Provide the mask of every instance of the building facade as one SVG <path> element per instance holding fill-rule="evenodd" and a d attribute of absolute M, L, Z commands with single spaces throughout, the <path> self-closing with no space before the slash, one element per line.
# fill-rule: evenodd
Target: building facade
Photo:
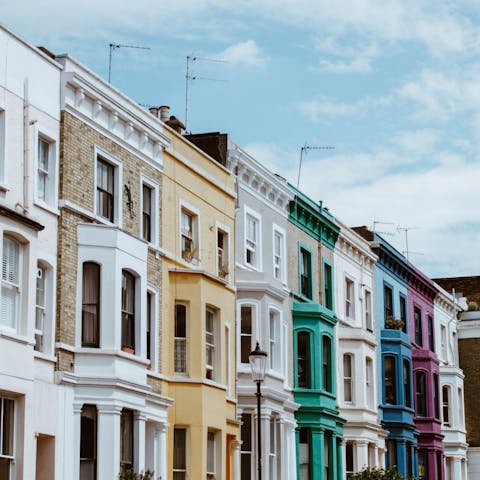
<path fill-rule="evenodd" d="M 396 467 L 399 473 L 407 477 L 417 474 L 417 443 L 418 431 L 414 423 L 414 408 L 412 382 L 412 348 L 409 334 L 410 326 L 408 319 L 408 267 L 406 259 L 380 236 L 364 227 L 357 227 L 353 229 L 369 242 L 372 249 L 378 258 L 374 272 L 375 292 L 375 309 L 377 332 L 377 341 L 381 344 L 378 353 L 378 361 L 381 366 L 378 377 L 380 413 L 384 429 L 389 432 L 386 442 L 386 467 Z"/>
<path fill-rule="evenodd" d="M 227 480 L 240 478 L 240 430 L 237 418 L 236 367 L 235 282 L 234 231 L 236 193 L 233 177 L 223 162 L 213 158 L 167 126 L 166 132 L 171 142 L 164 155 L 164 174 L 162 188 L 162 252 L 165 266 L 162 283 L 162 309 L 164 321 L 162 331 L 162 361 L 164 378 L 169 397 L 173 399 L 173 404 L 168 413 L 168 478 L 221 478 Z M 165 108 L 161 109 L 163 117 L 169 118 Z"/>
<path fill-rule="evenodd" d="M 290 221 L 288 235 L 288 261 L 289 283 L 292 298 L 294 385 L 294 400 L 301 405 L 296 413 L 297 425 L 297 478 L 306 479 L 338 480 L 343 478 L 342 434 L 344 421 L 340 416 L 337 403 L 336 358 L 334 333 L 337 320 L 334 308 L 334 268 L 333 252 L 339 229 L 330 213 L 290 185 L 295 196 L 290 205 Z"/>
<path fill-rule="evenodd" d="M 434 310 L 436 351 L 440 361 L 440 393 L 442 424 L 441 432 L 444 436 L 443 442 L 444 448 L 444 480 L 465 480 L 467 476 L 466 460 L 467 456 L 467 449 L 464 410 L 464 375 L 459 365 L 458 346 L 458 331 L 457 327 L 458 317 L 464 310 L 454 294 L 448 292 L 436 284 L 438 293 L 435 299 Z"/>
<path fill-rule="evenodd" d="M 162 478 L 166 476 L 166 443 L 167 409 L 172 403 L 159 378 L 162 369 L 160 335 L 163 324 L 161 297 L 163 262 L 160 252 L 161 198 L 163 162 L 163 150 L 171 144 L 162 124 L 139 106 L 68 55 L 55 57 L 62 66 L 62 115 L 60 155 L 58 270 L 56 350 L 56 379 L 58 383 L 59 441 L 56 453 L 57 478 L 89 479 L 117 478 L 121 471 L 132 469 L 138 472 L 149 469 Z"/>
<path fill-rule="evenodd" d="M 292 384 L 292 325 L 287 270 L 287 242 L 289 204 L 293 196 L 285 180 L 272 173 L 232 142 L 228 142 L 228 167 L 236 177 L 238 197 L 235 228 L 236 256 L 237 320 L 237 364 L 238 414 L 242 424 L 242 440 L 241 479 L 256 478 L 257 461 L 255 443 L 257 428 L 257 409 L 255 395 L 255 384 L 252 380 L 249 355 L 257 343 L 268 353 L 266 375 L 262 385 L 261 423 L 262 427 L 262 471 L 266 478 L 279 480 L 296 478 L 295 418 L 294 413 L 299 406 L 293 401 Z"/>
<path fill-rule="evenodd" d="M 56 300 L 58 202 L 57 197 L 59 162 L 60 114 L 59 92 L 61 67 L 45 53 L 31 46 L 15 34 L 0 25 L 0 243 L 2 262 L 0 306 L 0 477 L 5 480 L 43 478 L 55 478 L 55 451 L 59 445 L 57 412 L 59 407 L 54 374 L 55 361 L 54 348 Z"/>
<path fill-rule="evenodd" d="M 441 431 L 440 396 L 440 380 L 439 361 L 436 352 L 436 336 L 434 320 L 434 300 L 437 294 L 435 283 L 409 263 L 408 288 L 408 328 L 412 345 L 413 377 L 413 387 L 415 402 L 415 414 L 414 418 L 415 426 L 419 430 L 418 445 L 418 475 L 420 479 L 439 480 L 444 479 L 443 458 L 443 435 Z"/>
<path fill-rule="evenodd" d="M 347 421 L 343 427 L 344 447 L 344 461 L 345 479 L 366 467 L 383 467 L 385 459 L 385 439 L 388 433 L 382 427 L 378 407 L 377 380 L 378 364 L 374 289 L 374 271 L 377 258 L 372 252 L 368 243 L 359 235 L 336 219 L 336 223 L 340 226 L 340 233 L 334 249 L 335 310 L 338 321 L 336 328 L 337 354 L 337 382 L 338 402 L 340 406 L 340 415 Z"/>

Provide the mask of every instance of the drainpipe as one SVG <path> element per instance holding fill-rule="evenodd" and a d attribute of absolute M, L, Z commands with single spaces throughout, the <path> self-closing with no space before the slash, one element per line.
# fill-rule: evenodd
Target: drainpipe
<path fill-rule="evenodd" d="M 28 78 L 25 78 L 24 83 L 23 113 L 23 141 L 24 145 L 23 158 L 23 205 L 20 205 L 24 212 L 24 213 L 28 213 L 29 194 L 29 159 L 30 155 L 29 136 L 29 107 L 28 92 L 29 88 L 28 82 Z"/>

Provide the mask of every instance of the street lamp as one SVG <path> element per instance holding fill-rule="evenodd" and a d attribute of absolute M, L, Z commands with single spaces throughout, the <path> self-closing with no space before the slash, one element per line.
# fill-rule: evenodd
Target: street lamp
<path fill-rule="evenodd" d="M 257 400 L 257 442 L 258 474 L 258 480 L 262 480 L 262 474 L 261 453 L 262 449 L 261 442 L 261 412 L 260 408 L 261 391 L 260 386 L 262 381 L 264 380 L 267 360 L 267 353 L 260 349 L 258 341 L 256 347 L 249 355 L 249 360 L 252 372 L 252 379 L 257 385 L 257 390 L 256 394 Z"/>

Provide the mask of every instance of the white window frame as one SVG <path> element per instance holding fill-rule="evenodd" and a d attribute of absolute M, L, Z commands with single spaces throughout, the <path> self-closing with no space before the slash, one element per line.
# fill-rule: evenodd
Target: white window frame
<path fill-rule="evenodd" d="M 244 264 L 248 267 L 258 271 L 262 271 L 262 232 L 261 215 L 247 206 L 245 206 L 244 211 Z M 257 238 L 254 240 L 248 238 L 248 220 L 250 216 L 256 223 L 256 234 Z M 254 252 L 254 262 L 247 262 L 247 250 Z"/>
<path fill-rule="evenodd" d="M 180 256 L 185 262 L 195 264 L 200 263 L 201 259 L 200 254 L 201 249 L 200 240 L 200 214 L 199 210 L 186 202 L 180 199 L 179 206 L 179 248 Z M 183 234 L 182 225 L 183 213 L 192 216 L 192 227 L 191 238 L 193 246 L 192 254 L 183 251 L 183 245 L 182 238 Z"/>
<path fill-rule="evenodd" d="M 140 183 L 140 202 L 139 206 L 140 226 L 139 236 L 153 247 L 158 247 L 159 243 L 159 218 L 158 220 L 159 212 L 159 184 L 153 180 L 141 174 Z M 151 229 L 150 233 L 151 239 L 147 240 L 143 238 L 143 187 L 145 184 L 151 191 L 151 202 L 150 209 L 151 207 L 150 219 Z"/>
<path fill-rule="evenodd" d="M 7 114 L 3 104 L 0 102 L 0 186 L 5 188 L 6 182 L 6 159 L 7 137 Z"/>
<path fill-rule="evenodd" d="M 252 412 L 246 411 L 241 412 L 242 424 L 240 428 L 240 439 L 244 435 L 242 434 L 243 418 L 244 415 L 249 417 L 250 427 L 250 442 L 251 450 L 245 450 L 244 448 L 245 442 L 242 442 L 240 453 L 240 464 L 242 464 L 242 456 L 247 456 L 250 460 L 249 464 L 250 468 L 250 475 L 253 479 L 254 471 L 254 467 L 255 461 L 254 463 L 255 453 L 255 433 L 254 416 Z"/>
<path fill-rule="evenodd" d="M 57 187 L 58 155 L 58 143 L 55 139 L 55 135 L 50 131 L 43 127 L 35 128 L 34 136 L 35 142 L 34 158 L 35 162 L 35 172 L 34 193 L 35 203 L 40 206 L 45 206 L 56 209 L 57 205 L 58 191 Z M 39 150 L 40 140 L 44 142 L 48 145 L 48 162 L 47 171 L 40 168 Z M 38 185 L 40 173 L 46 175 L 45 186 L 45 193 L 44 198 L 40 197 Z"/>
<path fill-rule="evenodd" d="M 448 359 L 447 338 L 447 329 L 445 325 L 441 323 L 440 328 L 440 332 L 441 352 L 441 359 L 444 363 L 448 364 Z"/>
<path fill-rule="evenodd" d="M 44 305 L 38 305 L 37 302 L 38 294 L 37 289 L 37 285 L 35 285 L 36 294 L 35 299 L 35 320 L 34 329 L 35 337 L 39 334 L 42 338 L 42 345 L 40 349 L 34 348 L 37 353 L 52 354 L 53 327 L 54 317 L 55 294 L 53 286 L 54 272 L 53 267 L 43 259 L 39 259 L 37 263 L 36 280 L 37 284 L 41 268 L 43 270 L 44 280 Z M 36 322 L 38 309 L 43 309 L 43 318 L 41 330 L 37 329 L 37 324 Z"/>
<path fill-rule="evenodd" d="M 214 480 L 219 478 L 219 474 L 221 470 L 219 467 L 219 432 L 214 430 L 207 430 L 207 447 L 206 470 L 206 476 L 207 480 Z M 214 470 L 209 469 L 209 461 L 210 453 L 212 453 L 213 457 L 213 464 Z M 212 448 L 213 445 L 213 452 L 210 452 L 210 448 Z"/>
<path fill-rule="evenodd" d="M 279 437 L 278 426 L 279 424 L 277 416 L 271 416 L 269 420 L 269 450 L 268 454 L 269 468 L 269 474 L 270 480 L 275 480 L 279 479 L 278 470 L 279 442 Z"/>
<path fill-rule="evenodd" d="M 375 396 L 375 392 L 374 365 L 373 358 L 366 356 L 365 359 L 365 378 L 366 386 L 365 390 L 366 398 L 366 402 L 367 408 L 374 409 Z"/>
<path fill-rule="evenodd" d="M 0 302 L 3 302 L 2 298 L 2 293 L 4 288 L 15 292 L 14 306 L 15 310 L 14 318 L 12 318 L 10 324 L 3 323 L 0 316 L 0 326 L 1 328 L 11 332 L 19 332 L 21 326 L 24 286 L 24 275 L 23 271 L 24 265 L 24 245 L 19 239 L 12 235 L 4 232 L 1 244 L 2 252 L 2 270 L 0 273 L 1 288 L 0 289 Z M 3 256 L 6 237 L 11 241 L 17 245 L 18 249 L 17 280 L 18 284 L 3 278 Z"/>
<path fill-rule="evenodd" d="M 353 279 L 348 276 L 345 276 L 344 284 L 345 292 L 345 318 L 354 321 L 355 319 L 355 283 Z"/>
<path fill-rule="evenodd" d="M 174 323 L 173 327 L 174 331 L 174 347 L 173 354 L 174 352 L 173 365 L 174 376 L 187 376 L 189 371 L 188 366 L 188 348 L 189 316 L 189 305 L 187 302 L 179 301 L 175 301 L 174 306 Z M 175 337 L 176 317 L 176 309 L 177 305 L 185 306 L 185 337 Z M 185 356 L 184 360 L 185 364 L 185 371 L 183 372 L 176 370 L 175 365 L 176 364 L 175 360 L 177 344 L 184 343 Z"/>
<path fill-rule="evenodd" d="M 226 226 L 216 221 L 215 237 L 216 247 L 216 268 L 218 276 L 227 280 L 229 279 L 230 271 L 230 229 Z M 218 244 L 218 236 L 221 232 L 224 236 L 224 244 L 226 240 L 226 247 L 225 244 L 221 253 L 220 248 Z M 220 257 L 222 257 L 223 261 L 222 265 L 220 265 Z"/>
<path fill-rule="evenodd" d="M 442 414 L 442 428 L 450 428 L 454 426 L 453 410 L 452 406 L 452 386 L 449 384 L 443 384 L 441 387 L 441 392 Z M 445 422 L 444 413 L 444 409 L 446 405 L 448 413 L 448 423 Z M 447 402 L 445 406 L 445 404 L 443 392 L 445 387 L 447 390 Z"/>
<path fill-rule="evenodd" d="M 123 179 L 122 162 L 104 150 L 99 148 L 98 146 L 94 146 L 94 193 L 93 191 L 94 198 L 94 215 L 97 220 L 102 223 L 112 225 L 122 226 L 123 218 L 122 200 L 123 196 Z M 114 173 L 114 177 L 113 182 L 114 186 L 113 203 L 113 222 L 97 213 L 97 163 L 99 159 L 106 163 L 108 163 L 113 167 Z"/>
<path fill-rule="evenodd" d="M 277 225 L 275 223 L 273 226 L 272 239 L 272 263 L 273 267 L 272 272 L 273 278 L 274 278 L 284 283 L 286 282 L 286 231 Z M 276 238 L 278 234 L 280 241 L 280 252 L 276 252 Z"/>
<path fill-rule="evenodd" d="M 248 369 L 250 371 L 249 363 L 242 363 L 241 358 L 241 337 L 248 335 L 242 333 L 241 311 L 242 307 L 250 307 L 252 314 L 251 329 L 250 340 L 251 338 L 250 347 L 250 351 L 253 351 L 254 347 L 254 342 L 259 338 L 257 330 L 258 326 L 258 318 L 259 304 L 253 301 L 245 299 L 237 303 L 237 316 L 238 320 L 237 324 L 238 328 L 237 343 L 237 365 L 238 369 L 246 370 Z"/>
<path fill-rule="evenodd" d="M 372 303 L 372 292 L 369 290 L 365 289 L 364 293 L 365 305 L 365 327 L 368 331 L 373 332 L 374 330 L 373 314 Z"/>
<path fill-rule="evenodd" d="M 225 339 L 224 337 L 225 345 L 225 350 L 224 361 L 225 359 L 224 368 L 226 369 L 225 376 L 225 383 L 227 387 L 227 396 L 231 398 L 232 392 L 232 377 L 231 373 L 232 365 L 231 359 L 232 353 L 232 342 L 231 329 L 230 324 L 226 323 L 225 326 Z"/>
<path fill-rule="evenodd" d="M 463 390 L 461 387 L 457 387 L 458 416 L 458 427 L 462 429 L 465 427 L 464 403 L 464 397 Z M 453 390 L 452 392 L 452 398 L 453 396 Z"/>
<path fill-rule="evenodd" d="M 351 440 L 347 440 L 345 443 L 345 471 L 347 480 L 356 472 L 356 445 L 355 441 Z M 352 458 L 352 466 L 353 470 L 347 470 L 347 448 L 350 444 L 351 446 Z"/>
<path fill-rule="evenodd" d="M 204 321 L 205 329 L 205 375 L 207 379 L 217 382 L 221 382 L 221 367 L 219 364 L 219 360 L 221 357 L 220 346 L 221 344 L 219 332 L 220 316 L 220 310 L 211 305 L 206 305 L 205 310 L 205 323 Z M 212 314 L 212 331 L 207 331 L 207 315 Z M 212 349 L 212 360 L 211 364 L 207 363 L 207 351 Z M 211 334 L 212 342 L 207 341 L 209 335 Z"/>
<path fill-rule="evenodd" d="M 158 290 L 151 285 L 147 285 L 145 300 L 148 301 L 148 294 L 152 295 L 151 296 L 151 306 L 150 304 L 151 312 L 150 337 L 150 369 L 156 372 L 158 364 L 157 345 L 158 329 L 157 325 L 158 307 Z M 147 356 L 147 346 L 146 344 L 145 352 L 145 356 Z M 148 321 L 148 316 L 146 315 L 146 326 Z M 146 305 L 146 313 L 148 312 L 148 305 Z M 146 337 L 146 330 L 145 335 Z M 147 343 L 147 337 L 146 340 Z"/>
<path fill-rule="evenodd" d="M 343 399 L 344 403 L 350 405 L 354 404 L 354 361 L 355 357 L 353 353 L 347 352 L 343 354 L 342 362 L 343 380 Z M 348 358 L 350 369 L 350 374 L 348 377 L 345 367 L 345 360 Z M 346 394 L 346 389 L 345 387 L 348 383 L 350 387 L 350 397 L 347 401 Z"/>
<path fill-rule="evenodd" d="M 269 328 L 269 368 L 274 371 L 282 374 L 282 364 L 281 360 L 283 356 L 282 347 L 283 344 L 282 339 L 282 318 L 281 311 L 277 308 L 269 306 L 268 310 Z M 272 336 L 272 322 L 274 326 Z"/>

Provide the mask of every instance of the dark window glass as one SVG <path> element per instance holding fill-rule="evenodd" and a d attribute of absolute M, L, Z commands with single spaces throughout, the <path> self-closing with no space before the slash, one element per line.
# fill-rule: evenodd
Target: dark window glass
<path fill-rule="evenodd" d="M 186 429 L 182 428 L 174 428 L 173 463 L 173 480 L 186 480 Z"/>
<path fill-rule="evenodd" d="M 440 418 L 440 414 L 439 395 L 439 379 L 438 374 L 433 374 L 433 395 L 434 413 L 434 417 L 438 419 Z"/>
<path fill-rule="evenodd" d="M 428 336 L 429 348 L 433 353 L 435 350 L 434 327 L 433 321 L 433 317 L 429 315 L 427 318 Z"/>
<path fill-rule="evenodd" d="M 84 262 L 83 267 L 82 294 L 82 346 L 87 347 L 99 347 L 99 332 L 100 310 L 100 265 L 90 262 Z"/>
<path fill-rule="evenodd" d="M 102 217 L 112 222 L 114 221 L 114 167 L 110 164 L 100 159 L 97 159 L 97 214 Z"/>
<path fill-rule="evenodd" d="M 177 303 L 175 306 L 175 311 L 174 354 L 174 371 L 177 373 L 187 373 L 187 357 L 186 353 L 187 345 L 186 325 L 187 319 L 187 310 L 186 305 Z"/>
<path fill-rule="evenodd" d="M 396 366 L 395 357 L 391 356 L 384 356 L 385 380 L 385 403 L 390 404 L 397 404 L 396 381 Z"/>
<path fill-rule="evenodd" d="M 133 469 L 134 461 L 133 422 L 133 411 L 127 409 L 123 409 L 121 414 L 120 423 L 120 466 L 122 471 L 124 470 Z"/>
<path fill-rule="evenodd" d="M 412 443 L 410 442 L 406 442 L 406 468 L 407 478 L 411 477 L 413 473 L 412 458 Z"/>
<path fill-rule="evenodd" d="M 331 342 L 330 338 L 326 336 L 323 336 L 322 343 L 322 385 L 324 390 L 331 392 L 332 390 L 332 361 Z"/>
<path fill-rule="evenodd" d="M 301 427 L 299 433 L 299 466 L 300 480 L 311 480 L 311 436 L 310 429 L 305 427 Z"/>
<path fill-rule="evenodd" d="M 414 312 L 415 334 L 415 341 L 418 346 L 423 346 L 422 325 L 421 316 L 421 312 L 419 308 L 418 307 L 414 307 Z"/>
<path fill-rule="evenodd" d="M 425 480 L 429 479 L 428 468 L 428 454 L 427 450 L 421 449 L 420 449 L 418 453 L 418 466 L 419 480 Z"/>
<path fill-rule="evenodd" d="M 312 284 L 311 261 L 311 253 L 304 249 L 300 247 L 300 293 L 304 296 L 310 299 L 312 298 Z"/>
<path fill-rule="evenodd" d="M 249 364 L 249 355 L 252 350 L 252 315 L 253 311 L 251 306 L 241 306 L 241 339 L 240 337 L 241 346 L 241 363 Z"/>
<path fill-rule="evenodd" d="M 142 238 L 150 243 L 152 240 L 152 189 L 144 184 L 142 191 L 142 199 L 143 203 L 142 208 Z"/>
<path fill-rule="evenodd" d="M 252 416 L 249 414 L 242 414 L 241 437 L 242 442 L 241 449 L 241 480 L 250 480 L 252 472 L 252 456 L 253 452 L 252 443 Z"/>
<path fill-rule="evenodd" d="M 325 263 L 324 266 L 324 280 L 323 278 L 324 284 L 324 306 L 332 311 L 333 308 L 333 302 L 332 279 L 332 270 L 331 266 Z"/>
<path fill-rule="evenodd" d="M 84 405 L 81 412 L 80 462 L 80 478 L 83 480 L 96 480 L 96 475 L 97 442 L 97 410 L 95 406 L 91 405 Z"/>
<path fill-rule="evenodd" d="M 442 406 L 443 418 L 443 422 L 445 426 L 450 426 L 450 412 L 449 405 L 450 401 L 449 394 L 449 387 L 447 386 L 443 386 L 442 389 Z"/>
<path fill-rule="evenodd" d="M 416 414 L 419 416 L 426 416 L 426 374 L 423 372 L 416 372 Z"/>
<path fill-rule="evenodd" d="M 402 330 L 406 333 L 407 329 L 407 313 L 406 298 L 402 295 L 401 294 L 399 298 L 400 308 L 400 318 L 403 322 Z"/>
<path fill-rule="evenodd" d="M 384 303 L 385 321 L 386 321 L 388 317 L 392 317 L 393 315 L 393 293 L 391 288 L 387 286 L 384 286 Z M 386 328 L 390 328 L 388 327 L 386 326 Z"/>
<path fill-rule="evenodd" d="M 153 327 L 152 329 L 153 313 L 153 296 L 151 292 L 147 292 L 147 329 L 146 333 L 147 353 L 147 359 L 151 360 L 152 348 L 151 341 L 152 343 L 152 335 Z"/>
<path fill-rule="evenodd" d="M 310 334 L 306 332 L 299 332 L 297 336 L 297 386 L 301 388 L 311 388 L 310 371 Z"/>
<path fill-rule="evenodd" d="M 122 348 L 127 348 L 135 351 L 135 277 L 130 273 L 124 270 L 122 272 Z"/>
<path fill-rule="evenodd" d="M 410 407 L 411 407 L 411 386 L 410 369 L 410 365 L 409 361 L 404 359 L 403 362 L 403 374 L 404 396 L 404 402 L 405 406 Z"/>
<path fill-rule="evenodd" d="M 396 466 L 397 464 L 397 445 L 395 440 L 388 439 L 386 443 L 387 453 L 386 451 L 387 461 L 387 466 L 388 468 L 392 468 Z"/>

